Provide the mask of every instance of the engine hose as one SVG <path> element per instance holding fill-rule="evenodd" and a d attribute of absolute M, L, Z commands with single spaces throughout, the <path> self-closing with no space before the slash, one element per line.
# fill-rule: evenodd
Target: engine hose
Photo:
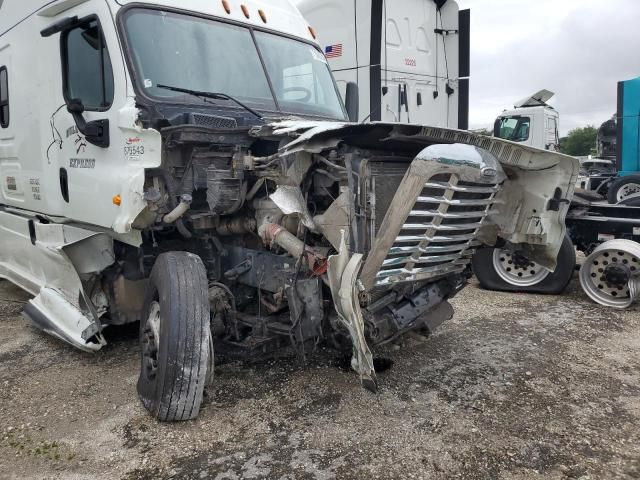
<path fill-rule="evenodd" d="M 175 223 L 177 220 L 181 219 L 184 215 L 189 209 L 193 200 L 191 195 L 182 195 L 180 204 L 177 206 L 170 212 L 163 217 L 163 222 L 169 224 Z"/>
<path fill-rule="evenodd" d="M 178 219 L 175 223 L 176 228 L 178 231 L 184 238 L 189 239 L 193 237 L 193 235 L 189 229 L 186 226 L 183 219 Z"/>
<path fill-rule="evenodd" d="M 285 250 L 292 256 L 297 259 L 303 259 L 315 276 L 321 276 L 325 274 L 328 268 L 328 262 L 326 257 L 316 252 L 297 237 L 289 232 L 283 226 L 271 223 L 266 223 L 261 226 L 259 230 L 259 235 L 267 245 L 271 245 L 276 244 Z"/>
<path fill-rule="evenodd" d="M 177 197 L 173 183 L 173 180 L 167 171 L 161 168 L 147 169 L 147 171 L 150 176 L 158 176 L 162 179 L 169 194 L 169 200 L 171 208 L 174 209 L 178 206 Z M 183 219 L 179 219 L 174 223 L 179 233 L 185 238 L 189 239 L 193 237 L 193 235 L 184 223 Z"/>
<path fill-rule="evenodd" d="M 169 194 L 169 198 L 171 209 L 176 208 L 178 204 L 172 177 L 164 169 L 160 168 L 148 169 L 147 171 L 151 177 L 156 176 L 161 177 Z"/>

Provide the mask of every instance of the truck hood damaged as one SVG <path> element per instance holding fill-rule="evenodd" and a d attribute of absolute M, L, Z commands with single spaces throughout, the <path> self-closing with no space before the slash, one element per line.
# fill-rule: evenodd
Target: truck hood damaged
<path fill-rule="evenodd" d="M 328 258 L 327 275 L 339 323 L 348 331 L 353 349 L 352 366 L 359 373 L 364 387 L 375 390 L 376 380 L 368 340 L 379 334 L 387 342 L 422 323 L 430 331 L 453 314 L 447 300 L 463 287 L 469 274 L 471 257 L 478 247 L 499 245 L 520 252 L 550 270 L 556 268 L 556 258 L 565 235 L 564 222 L 579 171 L 578 160 L 554 152 L 538 150 L 502 140 L 457 130 L 386 123 L 359 124 L 283 121 L 253 128 L 250 136 L 279 141 L 279 157 L 288 167 L 271 198 L 284 213 L 297 213 L 309 230 L 328 239 L 336 253 Z M 340 174 L 342 179 L 340 193 L 323 213 L 314 216 L 304 200 L 295 171 L 316 164 L 315 176 L 320 173 L 329 177 Z"/>
<path fill-rule="evenodd" d="M 480 239 L 484 245 L 494 246 L 501 240 L 506 242 L 508 248 L 526 253 L 528 258 L 553 271 L 556 265 L 556 258 L 566 231 L 564 222 L 579 174 L 579 161 L 572 157 L 555 152 L 536 149 L 508 141 L 464 131 L 434 127 L 378 122 L 363 124 L 332 122 L 284 121 L 254 128 L 251 134 L 260 137 L 283 137 L 289 139 L 280 150 L 282 156 L 304 152 L 317 154 L 346 145 L 363 150 L 377 149 L 388 152 L 417 152 L 412 169 L 418 171 L 427 156 L 439 164 L 438 171 L 448 164 L 457 166 L 457 162 L 464 162 L 467 154 L 476 155 L 496 166 L 478 163 L 467 167 L 478 170 L 481 178 L 497 183 L 494 199 L 480 233 Z M 445 148 L 425 150 L 433 145 L 466 145 L 474 148 Z M 404 222 L 412 211 L 408 210 L 404 219 L 395 218 Z"/>

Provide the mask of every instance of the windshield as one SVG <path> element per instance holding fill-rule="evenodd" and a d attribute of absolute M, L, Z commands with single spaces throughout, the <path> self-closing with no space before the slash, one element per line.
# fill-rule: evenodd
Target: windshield
<path fill-rule="evenodd" d="M 137 8 L 129 11 L 124 21 L 130 52 L 140 87 L 146 95 L 166 100 L 197 102 L 195 97 L 157 87 L 164 85 L 199 91 L 221 93 L 232 96 L 257 109 L 287 113 L 319 116 L 344 120 L 345 112 L 326 60 L 322 54 L 311 45 L 287 38 L 238 26 L 192 16 L 155 10 Z M 261 55 L 267 70 L 262 67 Z"/>
<path fill-rule="evenodd" d="M 529 136 L 531 122 L 530 117 L 524 117 L 519 116 L 515 117 L 503 117 L 498 120 L 494 134 L 496 137 L 517 142 L 522 142 L 528 140 Z"/>

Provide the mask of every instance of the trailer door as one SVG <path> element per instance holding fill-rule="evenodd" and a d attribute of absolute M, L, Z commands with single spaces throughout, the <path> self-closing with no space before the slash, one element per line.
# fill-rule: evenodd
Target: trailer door
<path fill-rule="evenodd" d="M 381 120 L 388 121 L 457 127 L 457 115 L 458 39 L 458 5 L 454 2 L 446 2 L 439 11 L 435 2 L 424 0 L 396 0 L 384 2 L 381 62 L 383 66 L 381 82 L 382 97 Z M 436 29 L 447 31 L 448 33 L 435 33 Z"/>

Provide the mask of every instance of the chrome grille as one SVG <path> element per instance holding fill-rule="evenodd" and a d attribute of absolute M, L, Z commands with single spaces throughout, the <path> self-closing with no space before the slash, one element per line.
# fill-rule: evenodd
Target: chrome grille
<path fill-rule="evenodd" d="M 389 250 L 375 279 L 375 286 L 383 286 L 392 283 L 421 280 L 451 273 L 463 271 L 469 265 L 474 250 L 479 244 L 476 240 L 479 230 L 492 212 L 491 207 L 500 188 L 499 184 L 485 184 L 461 181 L 457 174 L 441 174 L 428 179 L 393 244 Z"/>

